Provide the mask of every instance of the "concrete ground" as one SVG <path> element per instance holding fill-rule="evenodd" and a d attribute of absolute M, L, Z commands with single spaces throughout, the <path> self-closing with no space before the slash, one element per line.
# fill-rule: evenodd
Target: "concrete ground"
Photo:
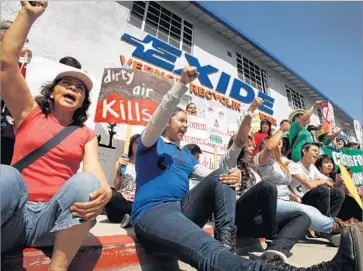
<path fill-rule="evenodd" d="M 328 261 L 333 258 L 337 251 L 337 248 L 331 246 L 327 240 L 318 238 L 303 240 L 298 243 L 294 247 L 291 252 L 292 254 L 289 259 L 289 263 L 295 266 L 300 267 L 307 267 L 312 265 L 317 264 L 323 261 Z M 133 232 L 132 228 L 124 229 L 120 228 L 118 224 L 112 224 L 108 222 L 106 216 L 99 216 L 97 225 L 91 230 L 91 233 L 97 236 L 109 236 L 114 235 L 127 234 L 127 232 Z M 184 263 L 180 262 L 179 265 L 181 269 L 187 271 L 195 269 Z M 141 270 L 140 267 L 126 269 L 132 271 L 137 271 Z M 244 254 L 247 255 L 246 251 Z"/>

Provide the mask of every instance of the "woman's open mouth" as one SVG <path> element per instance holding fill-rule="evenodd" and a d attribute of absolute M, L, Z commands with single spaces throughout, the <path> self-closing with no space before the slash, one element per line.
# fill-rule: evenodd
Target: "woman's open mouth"
<path fill-rule="evenodd" d="M 76 101 L 76 97 L 73 95 L 69 94 L 65 94 L 63 97 L 67 102 L 72 103 Z"/>

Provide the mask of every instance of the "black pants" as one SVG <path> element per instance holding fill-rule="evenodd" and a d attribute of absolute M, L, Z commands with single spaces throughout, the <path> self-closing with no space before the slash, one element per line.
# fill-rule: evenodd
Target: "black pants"
<path fill-rule="evenodd" d="M 277 203 L 277 192 L 276 185 L 266 181 L 262 181 L 255 185 L 237 200 L 236 213 L 236 222 L 238 229 L 238 235 L 258 238 L 260 237 L 271 238 L 272 242 L 268 244 L 267 249 L 280 251 L 286 255 L 289 253 L 292 248 L 306 232 L 311 223 L 310 219 L 304 212 L 276 213 Z"/>
<path fill-rule="evenodd" d="M 132 207 L 133 202 L 126 200 L 122 195 L 122 194 L 112 189 L 112 197 L 111 199 L 105 207 L 107 216 L 110 222 L 116 223 L 120 223 L 122 220 L 125 214 L 127 214 L 131 215 Z"/>
<path fill-rule="evenodd" d="M 324 215 L 328 217 L 333 217 L 333 218 L 337 216 L 340 210 L 344 200 L 345 196 L 344 192 L 342 189 L 334 187 L 335 188 L 331 188 L 325 185 L 321 185 L 306 193 L 302 198 L 302 203 L 312 206 L 316 208 Z"/>
<path fill-rule="evenodd" d="M 343 220 L 344 221 L 354 218 L 360 221 L 362 221 L 362 210 L 354 198 L 350 196 L 346 195 L 341 208 L 337 216 L 339 218 Z"/>
<path fill-rule="evenodd" d="M 3 164 L 10 165 L 13 155 L 15 140 L 14 138 L 10 138 L 1 136 L 1 164 Z"/>

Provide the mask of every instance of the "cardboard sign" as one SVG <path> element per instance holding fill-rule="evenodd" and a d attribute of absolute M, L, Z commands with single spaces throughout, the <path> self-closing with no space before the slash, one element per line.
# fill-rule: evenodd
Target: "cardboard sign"
<path fill-rule="evenodd" d="M 341 172 L 342 178 L 347 189 L 352 196 L 357 202 L 362 209 L 363 209 L 362 201 L 359 195 L 357 188 L 354 184 L 348 172 L 345 167 L 340 164 L 338 165 L 339 167 Z"/>
<path fill-rule="evenodd" d="M 155 75 L 137 70 L 133 70 L 122 68 L 105 68 L 101 84 L 101 90 L 98 99 L 94 123 L 99 123 L 103 122 L 146 126 L 152 115 L 165 94 L 170 90 L 173 84 L 172 80 L 159 77 Z"/>

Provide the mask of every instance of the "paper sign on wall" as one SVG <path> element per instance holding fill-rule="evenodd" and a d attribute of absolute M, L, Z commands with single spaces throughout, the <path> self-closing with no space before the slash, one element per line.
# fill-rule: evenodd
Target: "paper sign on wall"
<path fill-rule="evenodd" d="M 359 143 L 361 148 L 363 148 L 363 134 L 362 127 L 358 121 L 356 120 L 354 120 L 353 125 L 354 123 L 354 128 L 357 140 L 358 140 L 358 144 Z"/>

